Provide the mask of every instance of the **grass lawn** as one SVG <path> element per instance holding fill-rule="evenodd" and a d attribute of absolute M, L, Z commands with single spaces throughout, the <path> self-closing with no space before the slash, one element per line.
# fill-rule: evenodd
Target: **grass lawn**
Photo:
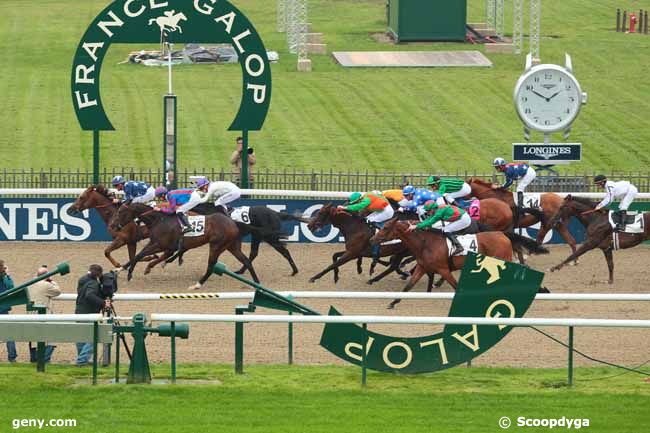
<path fill-rule="evenodd" d="M 522 140 L 522 131 L 512 103 L 512 88 L 523 69 L 524 55 L 491 54 L 493 69 L 342 69 L 328 56 L 312 56 L 314 73 L 295 73 L 296 58 L 287 53 L 285 36 L 275 32 L 275 0 L 239 0 L 234 2 L 254 22 L 268 49 L 279 51 L 281 61 L 273 66 L 273 99 L 264 130 L 250 136 L 258 157 L 258 167 L 280 170 L 286 168 L 419 172 L 469 170 L 489 172 L 493 156 L 511 156 L 511 143 Z M 69 80 L 73 53 L 88 24 L 108 4 L 108 0 L 3 0 L 0 4 L 0 49 L 4 56 L 0 69 L 0 83 L 4 112 L 0 117 L 2 168 L 92 168 L 92 133 L 80 131 L 72 106 Z M 564 51 L 572 54 L 576 73 L 590 100 L 577 121 L 570 141 L 583 142 L 583 162 L 571 166 L 571 170 L 623 170 L 646 171 L 650 160 L 650 129 L 646 126 L 650 113 L 650 80 L 646 79 L 650 64 L 650 37 L 614 33 L 615 8 L 625 6 L 613 0 L 576 1 L 546 0 L 543 6 L 541 54 L 544 62 L 564 64 Z M 166 70 L 133 65 L 118 65 L 129 51 L 148 47 L 116 44 L 109 50 L 102 73 L 102 96 L 116 131 L 102 134 L 102 166 L 107 168 L 127 166 L 143 169 L 157 167 L 162 158 L 162 96 L 166 89 Z M 235 114 L 241 92 L 241 72 L 238 65 L 179 66 L 175 70 L 175 91 L 179 97 L 179 168 L 229 167 L 227 159 L 237 133 L 225 131 Z M 314 31 L 323 32 L 329 50 L 484 50 L 481 46 L 453 43 L 398 46 L 376 43 L 368 34 L 385 30 L 385 0 L 309 0 L 310 18 Z M 483 21 L 484 1 L 470 0 L 469 22 Z M 511 11 L 507 8 L 506 29 L 511 31 Z"/>
<path fill-rule="evenodd" d="M 514 423 L 510 431 L 548 431 L 548 428 L 516 427 L 517 417 L 589 419 L 587 431 L 620 433 L 645 431 L 650 417 L 647 408 L 650 386 L 640 375 L 628 374 L 602 380 L 621 371 L 605 368 L 581 368 L 576 370 L 577 383 L 572 389 L 564 386 L 566 371 L 561 369 L 530 369 L 458 368 L 435 374 L 415 376 L 399 376 L 370 372 L 366 390 L 359 387 L 360 369 L 351 367 L 317 366 L 247 366 L 245 375 L 235 376 L 230 365 L 179 365 L 179 380 L 217 380 L 221 384 L 128 386 L 124 385 L 89 386 L 89 369 L 80 369 L 70 366 L 49 366 L 46 374 L 35 374 L 33 365 L 4 365 L 0 366 L 0 432 L 12 431 L 12 419 L 76 419 L 78 427 L 67 429 L 43 429 L 43 431 L 72 431 L 117 433 L 134 432 L 399 432 L 500 432 L 497 422 L 503 416 L 509 416 Z M 168 366 L 154 366 L 154 376 L 168 377 Z M 112 372 L 102 369 L 102 380 L 105 384 Z M 34 432 L 37 428 L 23 428 L 19 431 Z"/>

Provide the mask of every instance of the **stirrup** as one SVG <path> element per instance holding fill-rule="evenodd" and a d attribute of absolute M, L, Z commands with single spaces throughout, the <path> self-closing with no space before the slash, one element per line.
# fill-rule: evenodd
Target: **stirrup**
<path fill-rule="evenodd" d="M 182 234 L 184 234 L 189 233 L 194 231 L 193 227 L 191 226 L 186 226 L 182 228 Z"/>

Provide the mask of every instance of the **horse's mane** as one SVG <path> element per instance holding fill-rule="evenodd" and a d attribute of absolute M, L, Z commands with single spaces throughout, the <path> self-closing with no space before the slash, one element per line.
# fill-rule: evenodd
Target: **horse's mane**
<path fill-rule="evenodd" d="M 97 185 L 93 185 L 89 186 L 87 190 L 92 190 L 96 191 L 100 194 L 107 198 L 109 198 L 110 191 L 103 185 L 101 184 L 95 184 Z"/>
<path fill-rule="evenodd" d="M 583 197 L 571 196 L 571 200 L 572 200 L 584 205 L 589 206 L 592 208 L 596 207 L 597 204 L 589 199 Z"/>
<path fill-rule="evenodd" d="M 490 186 L 491 188 L 491 182 L 486 181 L 482 179 L 474 177 L 470 177 L 467 182 L 470 183 L 475 183 L 484 186 Z"/>

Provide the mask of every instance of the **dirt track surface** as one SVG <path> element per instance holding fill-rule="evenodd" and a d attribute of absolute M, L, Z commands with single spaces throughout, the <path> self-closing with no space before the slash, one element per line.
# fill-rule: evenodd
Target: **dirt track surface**
<path fill-rule="evenodd" d="M 354 264 L 347 264 L 342 269 L 340 282 L 335 286 L 330 273 L 312 285 L 307 279 L 327 266 L 333 253 L 342 249 L 340 245 L 293 244 L 289 247 L 300 270 L 298 275 L 290 277 L 290 268 L 283 258 L 266 245 L 262 246 L 255 267 L 264 285 L 276 290 L 399 291 L 405 283 L 393 275 L 372 286 L 365 285 L 369 260 L 364 265 L 364 275 L 357 275 Z M 647 283 L 650 278 L 650 249 L 642 246 L 635 249 L 615 252 L 615 285 L 607 285 L 607 268 L 602 253 L 595 251 L 584 256 L 577 267 L 567 267 L 559 273 L 547 273 L 543 283 L 555 293 L 645 293 L 650 291 Z M 4 259 L 16 284 L 31 278 L 40 264 L 54 265 L 63 261 L 70 262 L 71 274 L 57 279 L 65 293 L 76 292 L 76 281 L 92 263 L 100 263 L 106 271 L 111 268 L 103 255 L 104 243 L 54 243 L 4 242 L 0 258 Z M 474 361 L 476 365 L 543 367 L 560 367 L 566 365 L 567 351 L 531 329 L 517 328 L 494 348 Z M 575 334 L 576 348 L 598 358 L 628 365 L 638 364 L 650 359 L 650 329 L 597 329 L 579 328 Z M 148 276 L 142 275 L 144 265 L 137 266 L 134 280 L 128 283 L 120 277 L 120 293 L 184 293 L 205 271 L 208 250 L 204 247 L 188 253 L 183 267 L 172 264 L 165 269 L 157 268 Z M 650 319 L 650 302 L 595 302 L 537 301 L 525 317 L 569 318 Z M 234 361 L 234 324 L 191 323 L 190 339 L 178 341 L 178 362 L 208 362 L 229 363 Z M 386 310 L 387 300 L 309 300 L 298 301 L 324 313 L 331 304 L 346 314 L 447 316 L 450 301 L 404 301 L 393 311 Z M 282 363 L 287 361 L 287 327 L 283 324 L 248 324 L 246 328 L 245 362 L 250 363 Z M 234 306 L 247 302 L 218 300 L 196 301 L 119 302 L 115 307 L 119 316 L 130 316 L 137 312 L 154 313 L 234 313 Z M 318 345 L 323 324 L 305 324 L 295 326 L 294 345 L 294 362 L 303 364 L 342 363 Z M 370 327 L 375 331 L 398 336 L 429 335 L 440 331 L 443 327 L 402 325 Z M 212 276 L 201 291 L 212 292 L 250 291 L 249 287 L 225 277 Z M 550 255 L 530 258 L 530 266 L 544 271 L 568 255 L 569 249 L 565 246 L 552 246 Z M 149 337 L 147 342 L 150 361 L 169 361 L 169 338 Z M 74 358 L 73 344 L 62 344 L 55 353 L 54 362 L 72 362 Z M 55 302 L 55 313 L 74 312 L 73 302 Z M 565 342 L 567 335 L 567 328 L 544 328 L 548 332 Z M 28 357 L 26 344 L 18 343 L 19 361 L 24 362 Z M 221 257 L 231 270 L 239 267 L 227 252 Z M 0 362 L 6 360 L 5 344 L 0 344 Z M 427 286 L 423 279 L 414 290 L 423 292 Z M 577 365 L 594 365 L 577 357 Z M 13 313 L 24 313 L 24 307 L 14 307 Z M 117 255 L 118 260 L 125 260 L 124 252 Z M 441 290 L 452 291 L 446 284 Z"/>

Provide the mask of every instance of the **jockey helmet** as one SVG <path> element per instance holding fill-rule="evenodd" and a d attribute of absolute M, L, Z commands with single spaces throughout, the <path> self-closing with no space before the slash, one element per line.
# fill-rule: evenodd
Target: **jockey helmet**
<path fill-rule="evenodd" d="M 433 200 L 428 200 L 424 205 L 424 210 L 427 211 L 427 212 L 435 209 L 439 207 L 438 206 L 437 201 Z"/>
<path fill-rule="evenodd" d="M 355 203 L 359 201 L 360 201 L 363 196 L 360 192 L 353 192 L 349 197 L 349 202 L 351 203 Z"/>
<path fill-rule="evenodd" d="M 415 187 L 411 185 L 408 185 L 404 187 L 402 192 L 403 192 L 404 195 L 407 195 L 415 193 Z"/>
<path fill-rule="evenodd" d="M 209 184 L 209 180 L 206 178 L 199 178 L 196 182 L 197 189 L 202 187 Z"/>
<path fill-rule="evenodd" d="M 112 183 L 113 186 L 116 186 L 120 184 L 124 184 L 125 182 L 125 180 L 123 176 L 119 176 L 119 175 L 113 178 L 111 183 Z"/>
<path fill-rule="evenodd" d="M 440 181 L 440 177 L 438 176 L 433 176 L 433 175 L 428 177 L 426 184 L 430 186 L 430 185 L 434 185 L 439 183 Z"/>
<path fill-rule="evenodd" d="M 603 183 L 607 181 L 607 177 L 605 175 L 599 174 L 594 177 L 594 182 L 597 183 Z"/>
<path fill-rule="evenodd" d="M 166 195 L 168 191 L 166 187 L 162 186 L 160 186 L 155 189 L 155 196 L 157 197 Z"/>
<path fill-rule="evenodd" d="M 498 157 L 500 158 L 495 158 L 493 162 L 493 166 L 496 167 L 497 167 L 501 166 L 506 165 L 506 161 L 502 158 Z"/>

